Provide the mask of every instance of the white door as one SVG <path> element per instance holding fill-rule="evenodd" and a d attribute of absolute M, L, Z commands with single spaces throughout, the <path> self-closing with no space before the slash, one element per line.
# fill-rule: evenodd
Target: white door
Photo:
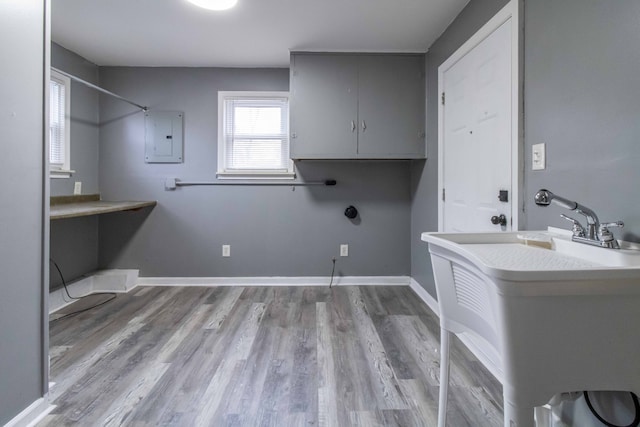
<path fill-rule="evenodd" d="M 455 54 L 439 68 L 441 94 L 439 146 L 439 185 L 440 193 L 439 230 L 450 232 L 467 232 L 511 230 L 514 218 L 512 204 L 517 191 L 513 184 L 512 174 L 518 171 L 512 170 L 514 139 L 518 139 L 517 124 L 513 119 L 514 92 L 512 61 L 512 18 L 510 17 L 465 52 Z"/>

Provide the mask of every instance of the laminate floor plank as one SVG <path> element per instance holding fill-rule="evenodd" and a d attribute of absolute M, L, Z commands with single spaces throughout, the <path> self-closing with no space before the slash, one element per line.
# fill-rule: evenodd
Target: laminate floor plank
<path fill-rule="evenodd" d="M 439 336 L 432 334 L 418 316 L 393 315 L 387 316 L 383 324 L 389 328 L 388 332 L 383 331 L 381 335 L 385 340 L 385 344 L 400 351 L 405 370 L 410 370 L 410 377 L 404 379 L 420 378 L 433 386 L 439 386 L 440 359 Z"/>
<path fill-rule="evenodd" d="M 58 345 L 77 346 L 74 351 L 64 358 L 56 358 L 51 360 L 51 369 L 58 370 L 77 364 L 79 358 L 86 356 L 87 349 L 94 348 L 107 340 L 109 336 L 118 335 L 125 325 L 131 321 L 133 316 L 143 308 L 145 303 L 144 299 L 131 298 L 127 294 L 127 297 L 120 296 L 106 304 L 95 309 L 74 316 L 72 323 L 70 318 L 50 322 L 50 341 Z M 160 296 L 152 301 L 156 304 L 160 303 L 165 299 L 171 298 L 163 289 L 157 289 L 153 296 Z"/>
<path fill-rule="evenodd" d="M 222 288 L 214 288 L 214 293 L 207 298 L 206 303 L 215 306 L 215 310 L 212 310 L 211 316 L 208 320 L 205 327 L 208 329 L 220 329 L 233 308 L 235 306 L 243 291 L 243 288 L 231 287 L 226 287 Z M 215 292 L 221 289 L 227 292 Z"/>
<path fill-rule="evenodd" d="M 248 354 L 244 368 L 234 379 L 227 393 L 227 403 L 220 406 L 225 406 L 225 414 L 239 414 L 241 422 L 245 423 L 249 420 L 255 419 L 262 406 L 266 406 L 268 410 L 273 410 L 273 398 L 285 399 L 289 396 L 278 393 L 274 396 L 266 395 L 266 399 L 260 398 L 264 393 L 264 388 L 271 388 L 271 392 L 275 393 L 274 384 L 267 384 L 280 347 L 287 338 L 280 324 L 287 315 L 288 303 L 274 295 L 274 299 L 266 302 L 268 308 L 264 314 L 255 338 L 250 354 Z M 291 370 L 291 359 L 286 364 Z"/>
<path fill-rule="evenodd" d="M 342 290 L 335 290 L 329 306 L 332 316 L 329 322 L 332 344 L 332 356 L 336 369 L 335 388 L 336 398 L 341 402 L 339 414 L 343 423 L 349 420 L 350 411 L 363 411 L 375 409 L 378 399 L 374 385 L 375 379 L 370 373 L 369 361 L 366 356 L 361 340 L 356 331 L 355 321 L 349 293 Z"/>
<path fill-rule="evenodd" d="M 244 363 L 248 357 L 252 346 L 258 332 L 259 325 L 263 318 L 266 306 L 264 303 L 253 303 L 249 311 L 248 317 L 245 318 L 232 343 L 226 351 L 226 356 L 211 379 L 205 391 L 201 401 L 203 410 L 198 415 L 195 421 L 195 425 L 202 426 L 215 425 L 214 420 L 215 420 L 222 402 L 225 396 L 223 391 L 227 390 L 234 377 L 237 378 L 238 369 L 236 369 L 238 362 Z"/>
<path fill-rule="evenodd" d="M 430 385 L 422 379 L 409 379 L 407 380 L 399 380 L 400 386 L 411 407 L 416 415 L 417 425 L 437 426 L 438 410 L 439 387 Z"/>
<path fill-rule="evenodd" d="M 164 425 L 178 413 L 185 423 L 189 420 L 194 422 L 203 404 L 202 400 L 211 380 L 228 356 L 227 352 L 232 345 L 243 324 L 240 320 L 248 316 L 251 308 L 251 303 L 246 301 L 236 303 L 232 311 L 234 321 L 226 322 L 220 330 L 208 330 L 204 329 L 197 333 L 181 348 L 179 357 L 174 361 L 168 373 L 168 377 L 153 399 L 159 403 L 150 402 L 147 406 L 148 411 L 146 416 L 141 416 L 142 419 L 157 419 L 158 407 L 165 408 L 157 422 Z"/>
<path fill-rule="evenodd" d="M 332 338 L 332 327 L 326 302 L 317 302 L 317 343 L 318 377 L 318 419 L 320 427 L 335 426 L 340 425 L 338 406 L 344 403 L 343 396 L 338 396 L 337 383 L 338 377 L 334 360 L 334 341 Z"/>
<path fill-rule="evenodd" d="M 382 411 L 352 411 L 350 414 L 350 425 L 353 427 L 383 427 L 386 425 L 384 421 L 384 416 Z"/>
<path fill-rule="evenodd" d="M 392 368 L 384 348 L 363 300 L 359 287 L 351 287 L 348 292 L 350 298 L 356 331 L 361 348 L 368 363 L 369 371 L 367 377 L 371 378 L 371 385 L 376 396 L 377 408 L 382 409 L 407 409 L 407 403 L 399 388 L 395 372 Z"/>
<path fill-rule="evenodd" d="M 55 408 L 37 426 L 270 426 L 284 427 L 403 426 L 430 427 L 436 425 L 439 382 L 439 320 L 407 286 L 367 286 L 305 287 L 285 286 L 281 287 L 139 287 L 95 309 L 50 323 L 51 381 L 55 383 L 49 393 Z M 451 426 L 489 427 L 502 425 L 501 386 L 455 337 L 451 349 L 451 378 L 448 419 Z M 64 311 L 73 312 L 73 304 Z"/>

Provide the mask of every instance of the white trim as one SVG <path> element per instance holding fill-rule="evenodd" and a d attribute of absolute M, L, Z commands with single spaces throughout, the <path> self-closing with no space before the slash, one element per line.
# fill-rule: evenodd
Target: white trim
<path fill-rule="evenodd" d="M 425 127 L 424 130 L 424 142 L 423 140 L 424 148 L 424 159 L 428 159 L 429 154 L 427 138 L 428 133 L 428 129 L 429 108 L 428 106 L 430 97 L 429 96 L 428 84 L 429 64 L 428 57 L 425 52 L 424 69 L 424 78 L 425 98 L 424 103 L 425 107 L 424 122 Z"/>
<path fill-rule="evenodd" d="M 38 399 L 32 403 L 7 423 L 3 427 L 27 427 L 34 426 L 55 408 L 55 405 L 50 405 L 48 395 L 48 394 Z"/>
<path fill-rule="evenodd" d="M 460 340 L 469 350 L 491 373 L 498 381 L 503 382 L 503 373 L 495 359 L 495 353 L 488 343 L 476 336 L 468 333 L 455 334 Z M 439 318 L 439 308 L 437 300 L 420 285 L 415 279 L 411 278 L 410 287 L 433 312 Z"/>
<path fill-rule="evenodd" d="M 50 178 L 67 178 L 71 177 L 71 175 L 77 171 L 74 170 L 73 170 L 53 169 L 55 170 L 50 170 Z"/>
<path fill-rule="evenodd" d="M 74 297 L 78 298 L 97 293 L 103 292 L 126 293 L 136 287 L 138 279 L 138 270 L 113 269 L 100 271 L 67 285 L 70 294 Z M 76 300 L 69 300 L 63 287 L 57 289 L 49 294 L 49 314 L 53 313 L 73 303 Z"/>
<path fill-rule="evenodd" d="M 209 287 L 222 286 L 328 286 L 330 282 L 330 277 L 326 276 L 315 276 L 309 277 L 303 276 L 301 277 L 140 277 L 136 284 L 140 286 L 205 286 Z M 333 286 L 363 285 L 378 286 L 407 286 L 410 282 L 410 276 L 340 276 L 333 279 Z"/>
<path fill-rule="evenodd" d="M 54 70 L 50 70 L 50 79 L 62 84 L 64 86 L 65 106 L 65 119 L 64 150 L 65 162 L 61 165 L 49 165 L 50 178 L 69 178 L 74 171 L 70 170 L 70 150 L 70 130 L 71 126 L 70 122 L 71 106 L 71 82 L 70 78 Z M 48 85 L 46 90 L 50 90 Z M 49 128 L 45 130 L 49 133 Z M 50 123 L 48 119 L 46 123 Z"/>
<path fill-rule="evenodd" d="M 228 171 L 224 172 L 217 172 L 215 176 L 219 179 L 232 180 L 242 180 L 246 179 L 259 180 L 292 180 L 296 178 L 296 175 L 292 168 L 291 172 L 263 172 L 247 173 L 246 171 L 238 172 L 232 172 Z"/>
<path fill-rule="evenodd" d="M 460 47 L 442 64 L 438 68 L 438 190 L 438 231 L 444 231 L 443 214 L 444 206 L 442 198 L 444 175 L 443 164 L 444 160 L 443 156 L 444 116 L 443 107 L 440 97 L 444 90 L 443 83 L 444 73 L 503 24 L 511 18 L 512 28 L 511 56 L 512 58 L 511 71 L 512 116 L 511 137 L 512 150 L 511 169 L 511 230 L 515 231 L 524 226 L 520 212 L 520 194 L 523 190 L 524 163 L 522 159 L 523 123 L 521 115 L 523 111 L 522 106 L 523 99 L 522 94 L 522 54 L 520 33 L 522 28 L 521 21 L 522 17 L 520 13 L 522 0 L 512 0 Z"/>

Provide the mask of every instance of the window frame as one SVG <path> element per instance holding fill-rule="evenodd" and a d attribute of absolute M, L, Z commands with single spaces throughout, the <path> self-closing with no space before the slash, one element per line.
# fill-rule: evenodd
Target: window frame
<path fill-rule="evenodd" d="M 71 89 L 71 79 L 68 77 L 54 70 L 51 70 L 50 75 L 50 80 L 62 85 L 64 88 L 65 101 L 64 106 L 64 142 L 63 146 L 65 159 L 64 163 L 50 163 L 50 155 L 47 158 L 49 165 L 50 178 L 70 178 L 72 173 L 75 171 L 71 170 L 70 151 L 70 127 Z M 49 112 L 51 108 L 51 94 L 49 91 Z M 50 137 L 48 151 L 50 153 L 52 141 Z M 48 116 L 49 128 L 49 132 L 51 127 L 50 118 Z"/>
<path fill-rule="evenodd" d="M 296 176 L 294 166 L 294 162 L 289 158 L 286 162 L 286 171 L 280 170 L 276 171 L 265 169 L 251 169 L 229 170 L 226 163 L 227 159 L 227 150 L 225 134 L 225 101 L 232 99 L 265 99 L 286 98 L 287 102 L 287 114 L 289 114 L 289 91 L 218 91 L 218 150 L 217 171 L 216 175 L 218 179 L 246 179 L 250 180 L 263 179 L 295 179 Z M 287 127 L 287 140 L 288 148 L 290 149 L 291 138 L 288 125 Z"/>

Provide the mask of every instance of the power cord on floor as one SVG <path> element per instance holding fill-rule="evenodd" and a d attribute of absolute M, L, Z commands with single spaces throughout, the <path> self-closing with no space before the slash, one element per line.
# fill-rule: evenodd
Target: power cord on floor
<path fill-rule="evenodd" d="M 72 297 L 69 293 L 65 280 L 61 271 L 57 263 L 52 259 L 50 259 L 50 262 L 53 263 L 61 279 L 65 292 L 69 298 L 73 300 L 78 300 L 82 298 L 76 297 Z"/>
<path fill-rule="evenodd" d="M 331 288 L 333 282 L 335 269 L 336 259 L 335 257 L 332 257 L 332 268 L 330 281 L 329 286 L 329 288 Z"/>
<path fill-rule="evenodd" d="M 104 301 L 87 308 L 68 313 L 62 316 L 51 320 L 52 322 L 73 316 L 80 313 L 88 311 L 105 304 L 111 301 L 116 298 L 116 294 L 107 292 L 101 292 L 99 293 L 94 293 L 89 295 L 107 295 L 112 296 Z M 72 300 L 80 300 L 85 297 L 74 297 L 70 295 L 66 282 L 60 268 L 56 262 L 52 258 L 49 262 L 53 263 L 59 275 L 63 285 L 66 295 Z"/>
<path fill-rule="evenodd" d="M 591 402 L 587 391 L 584 391 L 583 394 L 587 405 L 593 415 L 602 423 L 608 427 L 638 427 L 640 424 L 640 403 L 637 396 L 631 391 L 631 395 L 634 405 L 635 413 L 635 417 L 633 421 L 629 425 L 625 426 L 619 426 L 615 424 L 610 423 L 600 416 L 597 412 L 593 406 Z"/>

